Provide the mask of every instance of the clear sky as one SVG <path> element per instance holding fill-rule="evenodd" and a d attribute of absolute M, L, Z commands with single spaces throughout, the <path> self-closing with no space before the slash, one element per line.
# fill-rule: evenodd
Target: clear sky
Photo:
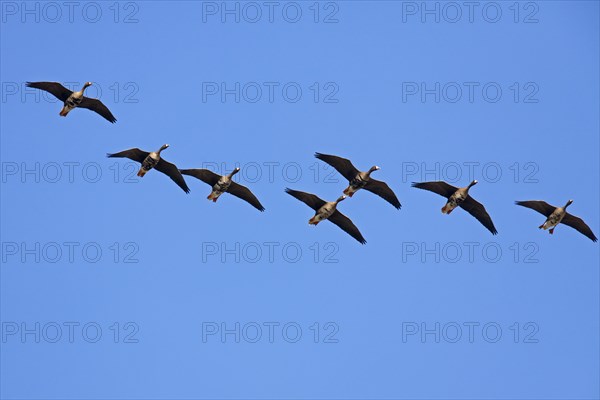
<path fill-rule="evenodd" d="M 583 218 L 599 235 L 599 4 L 592 1 L 438 3 L 375 1 L 241 3 L 164 1 L 46 3 L 2 1 L 1 48 L 1 318 L 2 324 L 0 397 L 9 399 L 374 398 L 599 398 L 599 246 L 569 227 L 559 225 L 553 236 L 537 229 L 545 217 L 513 204 L 515 200 L 541 199 L 558 206 L 573 198 L 569 211 Z M 360 192 L 338 206 L 358 226 L 368 243 L 363 246 L 329 222 L 308 226 L 312 210 L 283 191 L 287 187 L 314 193 L 329 201 L 339 196 L 348 182 L 313 157 L 314 151 L 348 157 L 360 170 L 381 166 L 373 176 L 390 184 L 403 205 L 400 212 L 372 193 Z M 139 179 L 131 161 L 107 159 L 104 154 L 135 147 L 154 151 L 166 142 L 165 159 L 183 168 L 211 167 L 225 173 L 239 165 L 238 181 L 252 189 L 267 210 L 262 213 L 229 194 L 215 204 L 206 200 L 210 187 L 188 176 L 189 196 L 156 170 Z M 409 187 L 412 181 L 445 180 L 463 187 L 473 178 L 480 181 L 470 193 L 486 206 L 500 234 L 493 236 L 463 209 L 442 216 L 443 197 Z M 113 125 L 88 110 L 75 110 L 61 119 L 59 102 L 24 86 L 25 81 L 59 81 L 79 88 L 86 80 L 94 82 L 87 94 L 100 97 L 119 121 Z"/>

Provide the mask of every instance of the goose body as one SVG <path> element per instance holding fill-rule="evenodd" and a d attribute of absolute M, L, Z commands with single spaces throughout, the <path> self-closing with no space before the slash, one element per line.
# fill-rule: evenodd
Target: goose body
<path fill-rule="evenodd" d="M 141 167 L 137 174 L 138 177 L 144 177 L 145 174 L 152 169 L 159 163 L 160 159 L 160 153 L 169 147 L 169 144 L 164 144 L 158 151 L 150 152 L 145 158 L 142 162 Z"/>
<path fill-rule="evenodd" d="M 91 110 L 97 113 L 107 120 L 112 123 L 116 122 L 116 119 L 107 107 L 99 100 L 86 97 L 84 95 L 86 88 L 92 85 L 92 82 L 86 82 L 80 91 L 73 92 L 57 82 L 27 82 L 25 86 L 47 91 L 63 102 L 63 106 L 59 114 L 61 116 L 66 117 L 69 113 L 69 112 L 78 107 Z"/>
<path fill-rule="evenodd" d="M 180 170 L 181 174 L 192 176 L 210 185 L 211 185 L 212 190 L 207 199 L 216 202 L 223 193 L 227 192 L 247 202 L 260 211 L 264 211 L 265 209 L 256 197 L 248 188 L 233 181 L 232 177 L 240 171 L 240 168 L 235 168 L 231 173 L 222 176 L 206 169 L 186 169 Z"/>
<path fill-rule="evenodd" d="M 349 186 L 342 192 L 346 195 L 352 197 L 358 190 L 362 189 L 367 185 L 370 180 L 370 174 L 375 171 L 381 169 L 377 166 L 372 166 L 368 171 L 364 172 L 360 171 L 356 174 L 354 178 L 349 181 Z"/>
<path fill-rule="evenodd" d="M 69 112 L 80 105 L 84 97 L 84 92 L 86 88 L 93 84 L 90 82 L 86 82 L 83 87 L 80 91 L 73 92 L 64 102 L 63 108 L 61 110 L 59 114 L 61 116 L 66 117 Z"/>
<path fill-rule="evenodd" d="M 433 192 L 447 198 L 447 202 L 441 209 L 442 213 L 449 214 L 457 207 L 461 207 L 473 216 L 493 234 L 497 234 L 497 231 L 491 219 L 484 206 L 469 195 L 469 189 L 479 182 L 473 180 L 467 187 L 459 188 L 453 186 L 443 181 L 437 181 L 417 183 L 413 182 L 412 186 L 421 189 Z"/>
<path fill-rule="evenodd" d="M 358 229 L 350 219 L 340 212 L 337 208 L 338 203 L 344 200 L 346 197 L 345 195 L 341 196 L 334 202 L 326 202 L 314 194 L 293 190 L 286 187 L 285 192 L 303 202 L 314 210 L 315 210 L 315 215 L 308 220 L 309 224 L 317 226 L 320 221 L 328 220 L 336 225 L 362 244 L 366 244 L 366 241 Z"/>
<path fill-rule="evenodd" d="M 591 229 L 582 219 L 571 214 L 566 211 L 567 207 L 573 203 L 573 200 L 568 200 L 564 207 L 555 207 L 543 201 L 533 200 L 530 201 L 518 201 L 514 204 L 532 209 L 546 216 L 547 217 L 543 224 L 538 227 L 539 229 L 548 230 L 550 234 L 554 234 L 554 229 L 561 223 L 562 223 L 575 229 L 596 243 L 597 239 Z"/>
<path fill-rule="evenodd" d="M 136 176 L 144 177 L 147 172 L 153 169 L 155 169 L 170 177 L 184 192 L 189 193 L 190 190 L 178 168 L 173 164 L 161 158 L 161 152 L 169 147 L 169 144 L 164 144 L 159 150 L 152 152 L 148 152 L 135 148 L 122 151 L 118 153 L 107 154 L 108 157 L 115 158 L 128 158 L 141 164 L 141 167 Z"/>
<path fill-rule="evenodd" d="M 364 189 L 373 193 L 379 196 L 394 206 L 395 208 L 400 209 L 401 205 L 397 197 L 390 187 L 384 182 L 376 180 L 371 178 L 371 173 L 380 169 L 378 166 L 373 166 L 367 171 L 360 171 L 354 166 L 350 160 L 341 157 L 319 153 L 315 153 L 315 157 L 325 162 L 337 170 L 343 176 L 348 180 L 348 187 L 342 192 L 351 198 L 359 189 Z"/>
<path fill-rule="evenodd" d="M 310 219 L 308 223 L 312 225 L 318 225 L 318 223 L 329 218 L 336 211 L 338 203 L 346 199 L 345 195 L 339 197 L 336 201 L 331 202 L 327 202 L 323 205 L 316 211 L 314 216 Z"/>
<path fill-rule="evenodd" d="M 240 171 L 239 167 L 233 170 L 230 174 L 222 176 L 219 179 L 212 187 L 212 192 L 208 195 L 207 199 L 211 200 L 214 202 L 216 202 L 220 196 L 228 190 L 231 185 L 232 181 L 232 177 Z"/>
<path fill-rule="evenodd" d="M 441 209 L 442 213 L 446 214 L 450 214 L 452 211 L 466 200 L 468 196 L 469 189 L 473 186 L 478 183 L 477 180 L 473 180 L 467 187 L 457 189 L 448 199 L 447 203 Z"/>
<path fill-rule="evenodd" d="M 548 216 L 546 220 L 543 224 L 539 226 L 539 229 L 548 230 L 550 234 L 553 234 L 555 228 L 558 224 L 562 222 L 566 214 L 566 209 L 572 202 L 572 200 L 569 200 L 564 207 L 558 207 Z"/>

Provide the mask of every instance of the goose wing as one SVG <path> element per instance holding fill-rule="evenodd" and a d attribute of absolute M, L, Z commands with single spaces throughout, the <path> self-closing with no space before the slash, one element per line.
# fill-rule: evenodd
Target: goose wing
<path fill-rule="evenodd" d="M 366 244 L 366 241 L 362 235 L 359 230 L 349 218 L 340 212 L 336 208 L 335 212 L 327 219 L 339 227 L 362 244 Z"/>
<path fill-rule="evenodd" d="M 265 209 L 260 202 L 252 192 L 246 187 L 237 183 L 232 181 L 227 191 L 229 193 L 247 202 L 260 211 L 264 211 Z"/>
<path fill-rule="evenodd" d="M 26 86 L 38 89 L 43 90 L 50 93 L 60 100 L 64 102 L 73 92 L 65 87 L 61 84 L 57 82 L 26 82 Z"/>
<path fill-rule="evenodd" d="M 349 181 L 355 178 L 360 171 L 356 169 L 350 161 L 350 160 L 340 157 L 332 155 L 328 155 L 319 153 L 315 153 L 315 157 L 325 162 L 336 169 L 337 171 Z"/>
<path fill-rule="evenodd" d="M 589 226 L 580 218 L 568 213 L 566 213 L 561 222 L 562 223 L 575 229 L 595 242 L 598 240 L 594 234 Z"/>
<path fill-rule="evenodd" d="M 384 182 L 373 179 L 370 179 L 365 185 L 364 189 L 369 191 L 379 196 L 391 204 L 397 209 L 401 208 L 400 202 L 395 194 L 389 186 Z"/>
<path fill-rule="evenodd" d="M 138 148 L 134 148 L 126 150 L 117 153 L 108 153 L 106 157 L 113 158 L 128 158 L 132 160 L 137 162 L 142 163 L 149 154 L 149 152 L 142 151 Z"/>
<path fill-rule="evenodd" d="M 498 233 L 493 223 L 491 218 L 483 205 L 474 199 L 469 195 L 460 205 L 461 209 L 462 208 L 472 215 L 494 235 Z"/>
<path fill-rule="evenodd" d="M 207 169 L 184 169 L 180 171 L 182 174 L 192 176 L 208 184 L 212 187 L 218 182 L 221 176 Z"/>
<path fill-rule="evenodd" d="M 99 100 L 86 97 L 84 97 L 78 107 L 88 109 L 93 111 L 100 115 L 111 123 L 115 123 L 117 120 L 106 106 Z"/>
<path fill-rule="evenodd" d="M 171 178 L 185 193 L 189 193 L 190 191 L 182 175 L 177 167 L 173 164 L 161 158 L 158 163 L 155 167 L 155 169 L 165 174 Z"/>
<path fill-rule="evenodd" d="M 316 211 L 320 209 L 326 202 L 318 197 L 316 195 L 300 191 L 293 190 L 286 187 L 285 191 L 292 196 L 303 202 L 310 207 Z"/>
<path fill-rule="evenodd" d="M 553 212 L 557 208 L 543 201 L 531 200 L 533 201 L 516 201 L 515 204 L 532 209 L 542 214 L 548 218 Z"/>
<path fill-rule="evenodd" d="M 459 189 L 443 181 L 432 181 L 430 182 L 423 182 L 419 183 L 415 182 L 412 183 L 412 187 L 430 191 L 438 194 L 444 197 L 448 198 Z"/>

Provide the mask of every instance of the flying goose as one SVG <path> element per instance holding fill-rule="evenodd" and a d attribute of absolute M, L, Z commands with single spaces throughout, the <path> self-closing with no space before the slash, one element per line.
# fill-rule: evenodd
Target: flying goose
<path fill-rule="evenodd" d="M 168 144 L 164 144 L 158 151 L 152 152 L 148 152 L 135 148 L 122 151 L 118 153 L 111 154 L 107 154 L 107 157 L 116 158 L 128 158 L 134 161 L 141 163 L 141 167 L 136 176 L 143 177 L 150 170 L 154 168 L 170 177 L 179 187 L 187 193 L 191 192 L 190 191 L 183 177 L 175 165 L 164 160 L 159 154 L 170 146 Z"/>
<path fill-rule="evenodd" d="M 212 186 L 212 191 L 206 198 L 215 202 L 223 193 L 227 192 L 247 202 L 260 211 L 266 210 L 252 192 L 246 187 L 237 183 L 232 180 L 233 175 L 239 172 L 241 168 L 236 168 L 230 173 L 223 176 L 217 174 L 207 169 L 188 169 L 180 170 L 181 174 L 192 176 Z"/>
<path fill-rule="evenodd" d="M 589 226 L 580 218 L 572 215 L 567 212 L 566 209 L 574 200 L 568 200 L 564 207 L 555 207 L 543 201 L 533 200 L 530 201 L 516 201 L 515 204 L 532 209 L 542 214 L 547 217 L 546 221 L 541 225 L 540 224 L 539 229 L 549 230 L 549 234 L 553 234 L 555 228 L 560 222 L 575 229 L 596 243 L 597 239 Z"/>
<path fill-rule="evenodd" d="M 73 92 L 57 82 L 27 82 L 26 86 L 46 91 L 50 93 L 60 100 L 64 102 L 64 106 L 58 115 L 65 117 L 71 110 L 77 107 L 89 109 L 99 114 L 111 123 L 115 123 L 117 120 L 110 111 L 100 100 L 89 98 L 84 96 L 84 90 L 93 84 L 90 82 L 86 82 L 81 90 L 76 92 Z"/>
<path fill-rule="evenodd" d="M 398 199 L 390 187 L 386 183 L 370 178 L 370 174 L 375 171 L 381 169 L 377 166 L 373 166 L 367 172 L 362 172 L 354 167 L 350 160 L 336 156 L 318 153 L 315 153 L 315 157 L 325 162 L 333 167 L 343 176 L 349 181 L 349 186 L 342 192 L 351 198 L 355 192 L 363 188 L 381 197 L 392 205 L 397 209 L 401 209 L 401 205 Z"/>
<path fill-rule="evenodd" d="M 350 219 L 336 209 L 338 203 L 344 200 L 347 196 L 343 195 L 333 202 L 326 202 L 313 194 L 312 194 L 287 188 L 284 190 L 289 194 L 296 198 L 315 210 L 315 215 L 309 220 L 309 224 L 317 226 L 316 225 L 320 222 L 327 219 L 339 227 L 362 244 L 366 244 L 366 241 L 358 229 Z"/>
<path fill-rule="evenodd" d="M 413 182 L 412 187 L 430 191 L 447 198 L 447 202 L 441 210 L 445 214 L 450 214 L 458 205 L 472 215 L 494 235 L 496 235 L 497 231 L 493 223 L 491 218 L 483 205 L 471 197 L 468 192 L 471 187 L 478 183 L 477 180 L 473 180 L 467 187 L 461 188 L 457 188 L 443 181 L 437 181 L 417 183 Z"/>

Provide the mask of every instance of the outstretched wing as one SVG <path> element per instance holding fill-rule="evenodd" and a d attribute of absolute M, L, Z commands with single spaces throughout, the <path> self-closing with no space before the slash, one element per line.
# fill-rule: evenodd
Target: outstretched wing
<path fill-rule="evenodd" d="M 97 113 L 103 117 L 111 123 L 115 123 L 117 120 L 110 111 L 100 100 L 84 97 L 79 105 L 79 107 L 91 110 Z"/>
<path fill-rule="evenodd" d="M 301 201 L 316 211 L 320 209 L 326 202 L 318 197 L 316 195 L 300 191 L 293 190 L 286 187 L 285 191 L 289 194 Z"/>
<path fill-rule="evenodd" d="M 594 234 L 589 226 L 580 218 L 570 214 L 566 213 L 561 222 L 562 223 L 575 229 L 595 242 L 598 240 Z"/>
<path fill-rule="evenodd" d="M 50 93 L 60 100 L 64 102 L 73 92 L 65 87 L 61 84 L 57 82 L 26 82 L 26 86 L 29 87 L 38 89 L 43 90 Z"/>
<path fill-rule="evenodd" d="M 348 159 L 332 155 L 328 155 L 319 153 L 315 153 L 315 157 L 325 162 L 333 167 L 343 176 L 349 181 L 355 178 L 359 172 Z"/>
<path fill-rule="evenodd" d="M 440 195 L 444 197 L 448 198 L 459 189 L 443 181 L 432 181 L 430 182 L 423 182 L 419 183 L 413 182 L 412 187 L 430 191 Z"/>
<path fill-rule="evenodd" d="M 142 163 L 149 154 L 148 152 L 143 151 L 138 148 L 134 148 L 126 150 L 116 153 L 108 153 L 106 157 L 113 158 L 128 158 L 132 160 L 137 162 Z"/>
<path fill-rule="evenodd" d="M 366 244 L 366 241 L 362 235 L 359 230 L 350 219 L 343 214 L 337 210 L 333 211 L 335 212 L 327 219 L 339 227 L 362 244 Z"/>
<path fill-rule="evenodd" d="M 182 175 L 177 167 L 173 164 L 161 158 L 158 163 L 155 167 L 155 169 L 165 174 L 171 178 L 184 192 L 189 193 L 190 191 Z"/>
<path fill-rule="evenodd" d="M 516 201 L 515 204 L 532 209 L 542 214 L 548 218 L 553 212 L 557 208 L 543 201 L 531 200 L 533 201 Z"/>
<path fill-rule="evenodd" d="M 246 187 L 237 183 L 232 181 L 227 191 L 229 193 L 241 199 L 246 201 L 260 211 L 264 211 L 265 209 L 260 202 L 252 192 Z"/>
<path fill-rule="evenodd" d="M 493 223 L 491 218 L 483 205 L 474 199 L 469 195 L 461 204 L 460 202 L 460 207 L 464 209 L 473 216 L 483 225 L 494 235 L 498 233 Z"/>
<path fill-rule="evenodd" d="M 365 185 L 364 189 L 369 191 L 379 196 L 391 204 L 397 209 L 401 208 L 400 202 L 395 194 L 389 186 L 384 182 L 376 180 L 371 178 Z"/>
<path fill-rule="evenodd" d="M 208 184 L 212 187 L 218 182 L 221 177 L 217 174 L 207 169 L 183 169 L 179 171 L 182 173 L 182 174 L 192 176 Z"/>

